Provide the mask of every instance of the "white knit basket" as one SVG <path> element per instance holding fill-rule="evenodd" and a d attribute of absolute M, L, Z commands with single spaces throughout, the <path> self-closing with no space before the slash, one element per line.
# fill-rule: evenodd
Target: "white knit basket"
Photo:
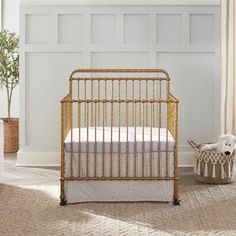
<path fill-rule="evenodd" d="M 189 145 L 193 148 L 194 152 L 194 175 L 196 180 L 200 182 L 218 184 L 223 184 L 230 183 L 234 181 L 235 181 L 234 168 L 235 155 L 226 156 L 221 153 L 213 151 L 201 151 L 200 149 L 202 145 L 202 144 L 197 145 L 196 143 L 191 140 L 187 142 L 189 143 Z"/>

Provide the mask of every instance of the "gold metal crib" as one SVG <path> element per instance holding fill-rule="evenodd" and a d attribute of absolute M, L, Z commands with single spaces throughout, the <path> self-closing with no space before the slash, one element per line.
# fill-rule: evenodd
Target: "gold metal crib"
<path fill-rule="evenodd" d="M 179 101 L 170 93 L 170 78 L 166 71 L 158 69 L 79 69 L 72 72 L 69 79 L 69 94 L 61 100 L 61 194 L 60 192 L 61 205 L 65 205 L 67 201 L 65 183 L 71 181 L 120 181 L 143 180 L 174 181 L 173 198 L 173 204 L 179 205 L 178 183 L 179 185 L 178 164 L 178 105 Z M 173 176 L 169 172 L 169 158 L 168 153 L 171 145 L 170 140 L 170 136 L 173 140 Z M 132 152 L 133 168 L 130 172 L 130 153 Z M 137 156 L 139 152 L 141 166 L 137 166 Z M 160 143 L 163 138 L 162 127 L 165 127 L 164 143 Z M 145 155 L 147 151 L 149 154 L 148 164 Z M 165 172 L 161 171 L 161 164 L 165 166 Z M 117 156 L 116 164 L 114 163 L 114 152 Z M 163 163 L 163 151 L 165 157 L 164 165 Z M 77 140 L 75 140 L 75 132 L 77 132 Z M 100 132 L 100 137 L 98 141 L 98 132 Z M 145 172 L 145 168 L 148 168 L 148 173 Z M 82 154 L 84 158 L 82 166 Z M 123 161 L 121 166 L 121 155 Z M 156 160 L 156 166 L 153 165 Z M 65 140 L 69 140 L 66 144 Z M 133 146 L 130 146 L 131 141 Z M 98 162 L 98 157 L 101 158 Z"/>

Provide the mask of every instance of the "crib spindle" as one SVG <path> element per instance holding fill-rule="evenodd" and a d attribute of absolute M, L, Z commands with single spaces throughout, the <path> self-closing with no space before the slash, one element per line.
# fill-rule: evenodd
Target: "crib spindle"
<path fill-rule="evenodd" d="M 110 141 L 110 177 L 113 177 L 113 173 L 112 175 L 113 169 L 113 160 L 112 156 L 113 152 L 113 120 L 114 114 L 113 107 L 114 91 L 114 82 L 112 79 L 112 94 L 111 109 L 111 115 L 110 119 L 111 127 L 111 131 L 110 136 L 111 134 Z"/>
<path fill-rule="evenodd" d="M 70 124 L 71 135 L 70 139 L 71 137 L 70 148 L 70 176 L 73 178 L 74 177 L 73 172 L 73 104 L 72 102 L 70 103 L 71 109 Z"/>
<path fill-rule="evenodd" d="M 128 167 L 129 161 L 129 130 L 128 121 L 129 123 L 128 116 L 128 105 L 127 96 L 126 99 L 126 177 L 128 177 L 128 171 L 129 165 Z"/>
<path fill-rule="evenodd" d="M 121 97 L 120 94 L 121 96 L 120 91 L 121 93 L 120 88 L 120 81 L 119 79 L 118 88 L 119 101 L 118 104 L 118 131 L 119 129 L 118 134 L 118 177 L 120 177 L 120 153 L 121 149 L 120 136 L 120 114 L 121 116 L 120 111 L 120 103 L 121 105 L 120 101 Z"/>
<path fill-rule="evenodd" d="M 137 155 L 136 157 L 137 151 L 137 143 L 136 136 L 137 138 L 136 131 L 136 122 L 137 104 L 135 99 L 134 108 L 134 177 L 136 177 L 136 170 L 137 166 L 136 161 Z"/>
<path fill-rule="evenodd" d="M 100 103 L 98 103 L 98 126 L 100 126 Z M 100 80 L 98 80 L 98 100 L 100 100 Z"/>
<path fill-rule="evenodd" d="M 150 126 L 150 177 L 152 177 L 152 154 L 153 144 L 152 135 L 153 133 L 152 134 L 153 129 L 152 131 L 153 127 L 152 128 L 153 124 L 153 103 L 151 103 L 150 106 L 151 113 Z"/>
<path fill-rule="evenodd" d="M 143 106 L 142 113 L 142 177 L 144 177 L 144 166 L 145 168 L 144 163 L 144 153 L 145 149 L 144 151 L 145 146 L 144 141 L 144 123 L 145 125 L 144 120 L 144 113 L 145 103 L 143 100 L 142 106 L 143 104 L 142 108 Z"/>
<path fill-rule="evenodd" d="M 91 111 L 90 113 L 91 115 L 90 114 L 91 120 L 91 121 L 90 125 L 93 126 L 93 117 L 94 103 L 92 103 L 94 102 L 90 103 L 90 107 Z M 91 100 L 95 99 L 94 98 L 94 93 L 93 95 L 94 90 L 94 88 L 93 90 L 94 84 L 93 85 L 94 81 L 92 78 L 91 83 Z"/>
<path fill-rule="evenodd" d="M 141 100 L 141 80 L 139 80 L 138 87 L 138 95 L 140 102 Z M 139 125 L 141 128 L 141 101 L 139 104 Z"/>
<path fill-rule="evenodd" d="M 153 106 L 152 105 L 153 113 L 153 117 L 154 115 L 153 120 L 152 128 L 153 126 L 154 128 L 154 122 L 155 118 L 154 120 L 155 114 L 154 106 L 155 94 L 155 80 L 152 80 L 152 92 Z"/>
<path fill-rule="evenodd" d="M 125 95 L 127 101 L 128 98 L 128 77 L 125 81 Z"/>
<path fill-rule="evenodd" d="M 84 80 L 84 100 L 88 99 L 87 98 L 87 91 L 86 86 L 87 88 L 87 83 L 86 82 L 88 81 Z M 87 112 L 86 109 L 86 102 L 84 102 L 84 127 L 86 127 L 86 117 L 87 119 L 86 112 Z"/>
<path fill-rule="evenodd" d="M 160 177 L 160 172 L 161 168 L 160 165 L 160 161 L 161 149 L 160 151 L 161 147 L 160 138 L 160 134 L 161 124 L 162 126 L 161 121 L 161 104 L 162 103 L 158 102 L 158 177 Z"/>
<path fill-rule="evenodd" d="M 167 114 L 166 121 L 166 151 L 165 149 L 166 155 L 166 176 L 167 178 L 169 174 L 167 173 L 169 172 L 168 169 L 169 169 L 168 166 L 169 163 L 168 162 L 169 149 L 168 140 L 168 122 L 169 124 L 168 119 L 168 101 L 166 104 L 167 108 L 166 109 L 167 112 L 165 113 Z"/>
<path fill-rule="evenodd" d="M 162 100 L 162 81 L 159 81 L 159 99 Z"/>
<path fill-rule="evenodd" d="M 148 102 L 146 102 L 145 106 L 146 104 L 146 127 L 148 127 Z M 144 99 L 148 100 L 148 80 L 146 80 L 146 87 L 145 85 L 146 89 L 146 98 Z"/>
<path fill-rule="evenodd" d="M 95 131 L 94 146 L 94 176 L 96 179 L 97 175 L 97 171 L 96 173 L 97 166 L 96 168 L 97 164 L 97 103 L 95 99 L 95 112 L 94 110 L 95 115 L 94 122 L 95 120 L 94 127 L 95 125 L 95 129 L 94 133 Z"/>
<path fill-rule="evenodd" d="M 102 149 L 102 177 L 104 177 L 105 167 L 105 103 L 104 100 L 102 104 L 103 110 L 102 121 L 103 125 L 102 123 L 103 130 L 103 134 Z"/>
<path fill-rule="evenodd" d="M 134 80 L 132 80 L 132 102 L 133 100 L 132 105 L 132 127 L 134 127 L 134 108 L 135 104 L 134 101 Z"/>
<path fill-rule="evenodd" d="M 107 103 L 105 103 L 105 124 L 104 122 L 106 128 L 107 124 Z M 104 81 L 105 85 L 105 100 L 107 100 L 107 80 Z"/>
<path fill-rule="evenodd" d="M 78 146 L 78 151 L 77 155 L 78 161 L 77 159 L 78 165 L 78 177 L 80 177 L 80 150 Z M 79 107 L 77 107 L 78 111 L 78 115 L 77 120 L 78 124 L 76 125 L 78 125 L 78 129 L 80 129 L 80 103 L 78 102 L 77 106 Z M 78 79 L 77 83 L 78 95 L 77 99 L 78 97 L 78 101 L 80 98 L 80 82 Z"/>
<path fill-rule="evenodd" d="M 150 138 L 151 136 L 150 141 L 150 177 L 152 177 L 153 176 L 152 171 L 153 154 L 152 152 L 153 148 L 153 142 L 152 138 L 153 134 L 154 120 L 155 115 L 154 112 L 154 103 L 155 95 L 154 91 L 155 85 L 154 80 L 152 80 L 152 101 L 150 105 L 151 116 L 150 123 Z"/>
<path fill-rule="evenodd" d="M 169 163 L 169 139 L 168 141 L 169 135 L 169 118 L 170 114 L 169 113 L 169 97 L 170 87 L 170 83 L 168 80 L 166 83 L 166 94 L 168 97 L 167 96 L 166 107 L 167 105 L 166 112 L 166 151 L 165 149 L 166 153 L 166 177 L 170 176 L 169 175 L 169 165 L 168 167 Z"/>
<path fill-rule="evenodd" d="M 80 171 L 81 167 L 81 104 L 82 103 L 78 102 L 78 123 L 79 135 L 79 139 L 78 154 L 78 177 L 82 176 L 81 175 Z"/>
<path fill-rule="evenodd" d="M 86 105 L 87 114 L 86 112 L 87 119 L 86 117 L 87 122 L 86 126 L 87 134 L 86 149 L 86 177 L 90 176 L 89 175 L 89 103 L 87 100 Z"/>

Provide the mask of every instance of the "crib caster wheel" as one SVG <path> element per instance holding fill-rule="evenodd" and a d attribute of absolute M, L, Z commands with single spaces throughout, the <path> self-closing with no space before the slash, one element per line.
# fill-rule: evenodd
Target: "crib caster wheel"
<path fill-rule="evenodd" d="M 173 203 L 175 206 L 180 205 L 180 201 L 182 201 L 177 198 L 174 198 Z"/>
<path fill-rule="evenodd" d="M 60 204 L 62 206 L 66 206 L 67 205 L 67 201 L 65 199 L 61 199 Z"/>

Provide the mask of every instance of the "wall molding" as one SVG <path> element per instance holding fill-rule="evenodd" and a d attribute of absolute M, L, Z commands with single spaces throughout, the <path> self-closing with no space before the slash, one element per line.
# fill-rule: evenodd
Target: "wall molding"
<path fill-rule="evenodd" d="M 208 127 L 211 139 L 218 136 L 218 119 L 219 113 L 218 100 L 220 75 L 219 71 L 220 55 L 219 42 L 212 43 L 211 36 L 218 41 L 219 31 L 219 6 L 180 6 L 176 7 L 170 6 L 98 6 L 83 6 L 79 7 L 63 6 L 48 7 L 44 6 L 29 6 L 22 5 L 20 9 L 20 72 L 21 83 L 20 92 L 20 148 L 17 161 L 19 166 L 54 166 L 59 164 L 60 157 L 59 152 L 59 133 L 60 125 L 59 100 L 67 93 L 67 79 L 71 70 L 80 67 L 86 68 L 97 67 L 104 64 L 95 64 L 106 58 L 106 62 L 110 64 L 109 56 L 113 57 L 116 63 L 123 63 L 127 55 L 132 55 L 128 62 L 137 60 L 142 67 L 154 68 L 162 64 L 174 67 L 176 63 L 169 60 L 169 56 L 174 60 L 181 58 L 188 63 L 189 59 L 193 62 L 190 66 L 196 62 L 201 64 L 203 58 L 206 66 L 206 73 L 202 75 L 206 81 L 214 90 L 210 101 L 214 107 L 209 113 L 214 115 L 214 120 L 211 115 L 207 118 L 213 123 Z M 93 15 L 113 15 L 115 19 L 115 25 L 114 42 L 100 43 L 99 40 L 105 40 L 98 37 L 93 43 L 93 36 L 91 32 L 92 19 Z M 125 19 L 126 15 L 137 17 L 147 15 L 148 38 L 142 38 L 146 43 L 137 43 L 138 36 L 133 37 L 129 34 L 130 39 L 135 43 L 125 42 Z M 180 161 L 180 166 L 191 166 L 191 153 L 185 145 L 185 140 L 191 138 L 202 139 L 197 129 L 193 132 L 186 132 L 182 135 L 184 124 L 182 113 L 179 121 L 183 127 L 180 131 L 181 138 Z M 53 88 L 53 84 L 57 84 L 57 89 L 52 100 L 48 101 L 50 105 L 46 110 L 51 112 L 49 117 L 45 117 L 42 108 L 42 104 L 38 103 L 36 93 L 40 90 L 49 92 L 48 81 L 52 81 L 49 88 Z M 214 35 L 209 35 L 207 30 L 203 41 L 195 33 L 197 43 L 190 43 L 191 23 L 198 29 L 198 23 L 193 15 L 201 22 L 205 22 L 205 17 L 209 20 L 207 28 L 214 31 Z M 65 36 L 60 38 L 63 31 L 71 33 L 69 27 L 69 20 L 75 20 L 81 29 L 82 38 L 75 30 L 72 39 Z M 179 30 L 177 34 L 182 42 L 175 42 L 175 35 L 167 35 L 174 32 L 166 30 L 165 22 L 175 30 L 172 25 L 176 23 L 177 18 Z M 158 39 L 157 27 L 159 19 L 165 23 L 161 30 L 172 42 L 166 42 L 162 38 Z M 176 79 L 173 79 L 172 88 L 175 95 L 183 92 L 178 84 L 173 85 Z M 183 112 L 188 99 L 183 97 L 181 105 L 185 103 L 181 108 Z M 36 115 L 39 111 L 43 114 L 41 121 Z M 186 96 L 191 96 L 192 89 Z M 189 133 L 194 137 L 186 137 Z M 52 94 L 46 93 L 45 98 Z M 44 123 L 50 121 L 50 126 Z M 82 15 L 82 22 L 78 15 Z M 95 29 L 95 33 L 101 31 Z M 191 18 L 196 21 L 191 22 Z M 208 69 L 209 64 L 212 68 Z M 78 41 L 69 41 L 74 39 Z"/>

